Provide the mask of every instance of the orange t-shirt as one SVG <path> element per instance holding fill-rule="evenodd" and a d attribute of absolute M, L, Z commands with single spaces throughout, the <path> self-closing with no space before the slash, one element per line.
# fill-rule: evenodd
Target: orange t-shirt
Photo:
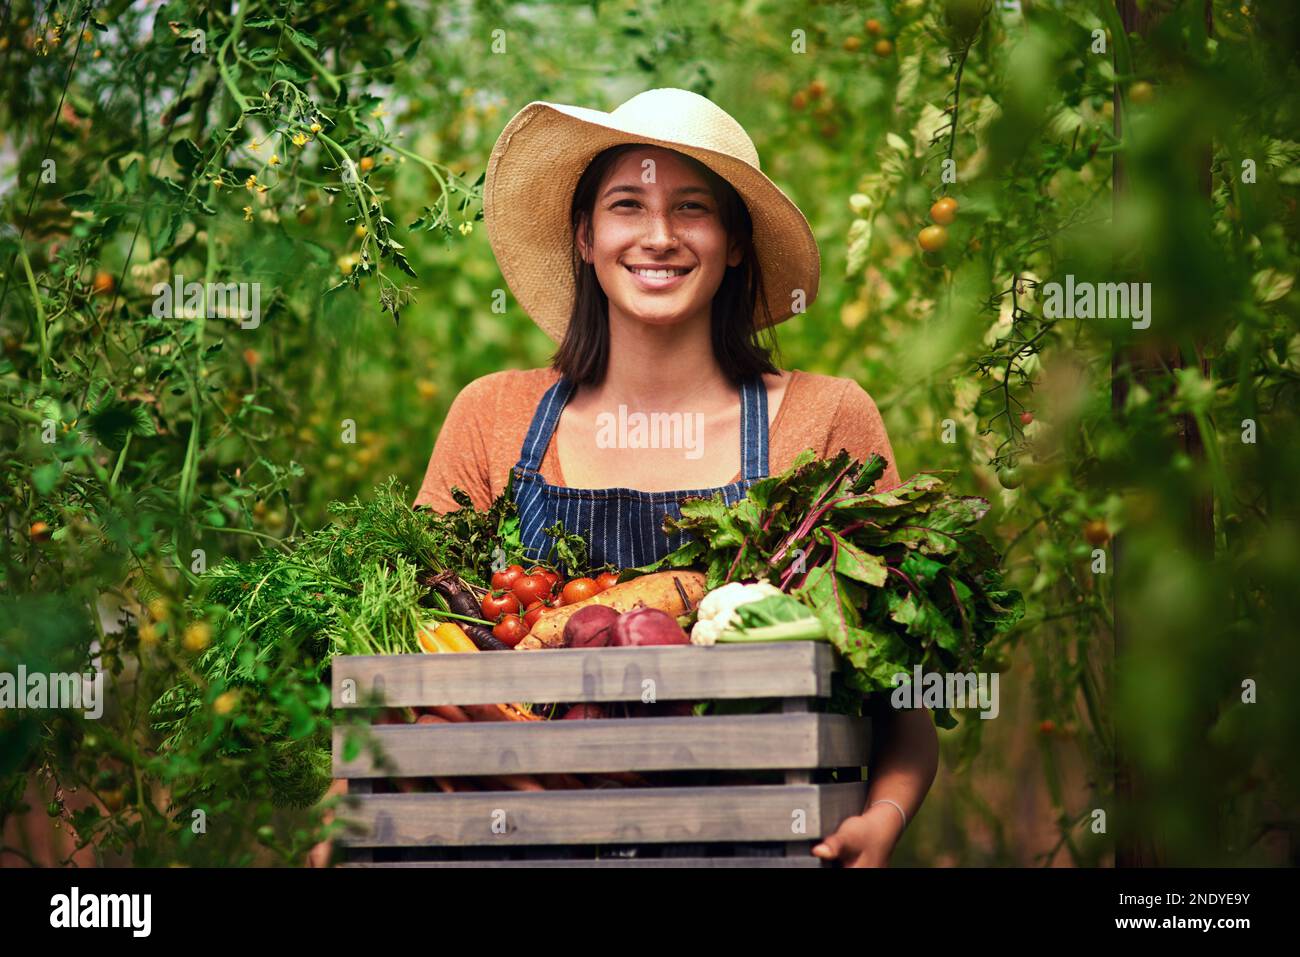
<path fill-rule="evenodd" d="M 443 514 L 458 508 L 449 490 L 456 485 L 468 493 L 477 509 L 485 509 L 503 492 L 511 469 L 518 461 L 531 420 L 544 393 L 560 376 L 550 367 L 525 370 L 503 370 L 473 380 L 455 397 L 440 431 L 414 506 L 425 505 Z M 887 467 L 876 489 L 893 488 L 901 481 L 883 420 L 872 398 L 854 380 L 792 370 L 783 396 L 769 427 L 769 474 L 786 472 L 799 452 L 810 447 L 821 457 L 833 456 L 843 448 L 862 461 L 875 451 L 887 459 Z M 550 485 L 564 486 L 554 434 L 541 463 L 542 478 Z"/>

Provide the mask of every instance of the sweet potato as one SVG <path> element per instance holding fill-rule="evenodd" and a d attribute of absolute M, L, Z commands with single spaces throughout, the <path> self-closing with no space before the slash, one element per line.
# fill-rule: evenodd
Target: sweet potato
<path fill-rule="evenodd" d="M 638 604 L 658 609 L 675 617 L 693 611 L 705 594 L 706 575 L 702 572 L 683 570 L 674 570 L 645 575 L 611 587 L 586 600 L 557 608 L 544 614 L 535 624 L 530 634 L 515 646 L 515 650 L 558 647 L 563 644 L 564 627 L 570 616 L 585 607 L 596 605 L 608 606 L 621 613 L 633 610 Z"/>

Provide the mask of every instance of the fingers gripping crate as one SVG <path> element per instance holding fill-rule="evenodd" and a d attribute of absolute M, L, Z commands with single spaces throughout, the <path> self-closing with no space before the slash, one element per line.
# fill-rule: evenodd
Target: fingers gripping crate
<path fill-rule="evenodd" d="M 374 724 L 369 728 L 375 747 L 349 746 L 346 726 L 334 728 L 334 776 L 349 780 L 349 802 L 340 815 L 350 827 L 338 840 L 350 864 L 379 866 L 820 866 L 809 852 L 815 841 L 864 808 L 865 785 L 860 778 L 870 744 L 869 719 L 819 712 L 830 693 L 834 651 L 820 642 L 792 642 L 745 646 L 560 649 L 517 652 L 338 657 L 333 664 L 333 704 L 338 709 L 365 707 L 379 701 L 390 707 L 558 702 L 571 703 L 780 699 L 780 713 L 435 724 Z M 385 779 L 617 774 L 629 772 L 674 779 L 742 782 L 679 786 L 433 793 L 378 793 Z M 749 783 L 763 776 L 776 783 Z"/>

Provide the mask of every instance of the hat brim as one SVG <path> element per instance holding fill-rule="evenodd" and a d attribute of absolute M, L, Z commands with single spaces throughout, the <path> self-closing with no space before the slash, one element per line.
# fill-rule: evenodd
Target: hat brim
<path fill-rule="evenodd" d="M 491 246 L 507 284 L 524 311 L 557 343 L 562 341 L 570 319 L 574 295 L 570 206 L 577 183 L 590 162 L 605 149 L 627 143 L 646 143 L 678 151 L 701 162 L 728 181 L 746 203 L 753 223 L 753 238 L 773 325 L 787 319 L 816 300 L 820 274 L 820 254 L 810 226 L 798 207 L 764 173 L 737 157 L 625 127 L 611 114 L 581 107 L 537 101 L 523 108 L 505 127 L 490 156 L 484 183 L 484 219 Z M 756 305 L 755 326 L 768 325 L 760 307 Z"/>

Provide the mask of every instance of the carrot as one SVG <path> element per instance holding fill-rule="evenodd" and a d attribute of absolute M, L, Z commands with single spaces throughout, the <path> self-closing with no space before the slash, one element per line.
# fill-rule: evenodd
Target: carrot
<path fill-rule="evenodd" d="M 588 605 L 600 605 L 610 607 L 619 612 L 630 611 L 639 604 L 664 611 L 675 617 L 688 613 L 696 607 L 705 594 L 706 576 L 702 571 L 676 570 L 649 574 L 612 586 L 590 598 L 547 611 L 534 625 L 529 634 L 515 646 L 517 651 L 562 646 L 565 625 L 572 614 Z"/>
<path fill-rule="evenodd" d="M 472 720 L 465 710 L 456 705 L 440 705 L 438 706 L 433 706 L 429 709 L 433 714 L 442 718 L 446 721 L 453 723 L 467 723 Z"/>
<path fill-rule="evenodd" d="M 507 704 L 490 704 L 488 705 L 467 705 L 462 708 L 472 721 L 529 721 L 542 720 L 539 716 L 527 712 L 515 705 Z"/>
<path fill-rule="evenodd" d="M 545 790 L 542 784 L 533 776 L 525 774 L 488 776 L 481 779 L 501 789 L 520 791 L 541 791 Z"/>

